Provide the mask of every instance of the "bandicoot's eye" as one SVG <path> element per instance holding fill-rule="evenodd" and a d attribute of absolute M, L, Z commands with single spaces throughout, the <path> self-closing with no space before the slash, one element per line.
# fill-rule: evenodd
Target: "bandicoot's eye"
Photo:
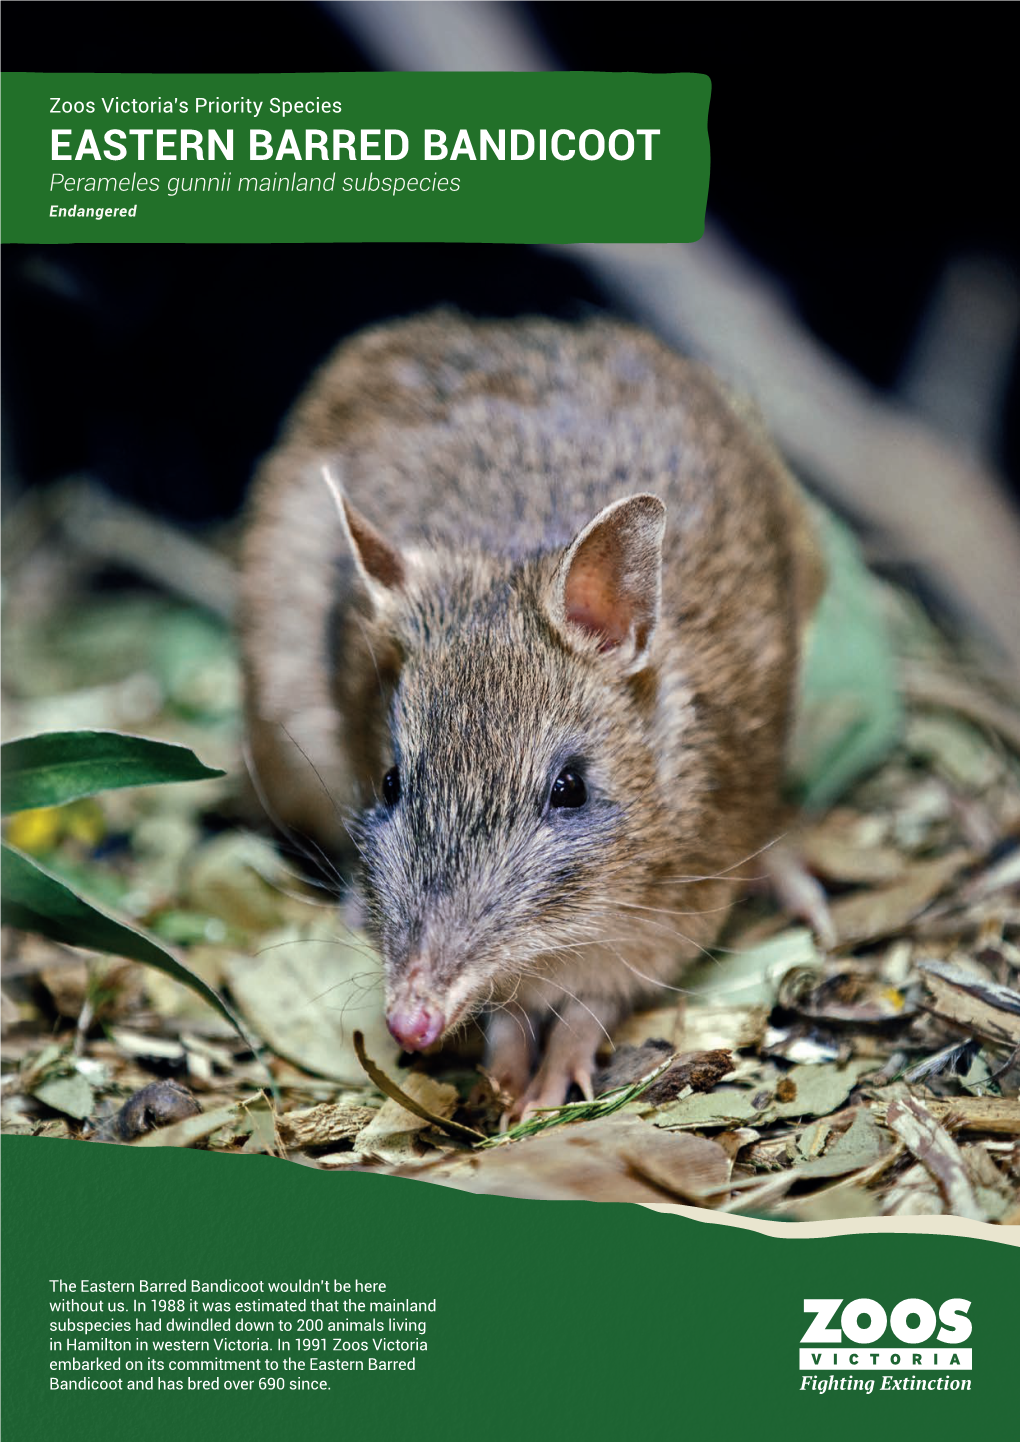
<path fill-rule="evenodd" d="M 389 769 L 383 778 L 382 787 L 383 798 L 386 806 L 392 809 L 399 802 L 401 791 L 399 769 L 395 766 Z"/>
<path fill-rule="evenodd" d="M 587 790 L 582 776 L 573 768 L 565 768 L 557 777 L 552 786 L 550 797 L 551 807 L 577 808 L 584 805 L 587 800 Z"/>

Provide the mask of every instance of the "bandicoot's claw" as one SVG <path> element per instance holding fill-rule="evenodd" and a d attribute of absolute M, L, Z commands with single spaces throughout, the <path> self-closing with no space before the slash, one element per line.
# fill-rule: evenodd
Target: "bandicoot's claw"
<path fill-rule="evenodd" d="M 554 1072 L 541 1071 L 515 1103 L 504 1112 L 499 1129 L 504 1132 L 511 1126 L 527 1121 L 533 1114 L 562 1106 L 568 1097 L 572 1083 L 576 1084 L 587 1101 L 595 1099 L 590 1068 L 576 1066 Z"/>
<path fill-rule="evenodd" d="M 601 1017 L 589 1006 L 574 998 L 573 1011 L 568 1010 L 559 1016 L 546 1041 L 544 1057 L 536 1074 L 515 1086 L 511 1094 L 515 1099 L 505 1108 L 501 1122 L 502 1132 L 540 1112 L 561 1107 L 566 1101 L 572 1087 L 576 1085 L 587 1102 L 594 1099 L 593 1075 L 598 1045 L 615 1021 L 615 1013 L 603 1005 Z M 503 1026 L 502 1043 L 513 1039 L 513 1033 Z M 526 1057 L 519 1048 L 516 1060 L 520 1064 Z M 504 1052 L 498 1060 L 506 1061 Z"/>

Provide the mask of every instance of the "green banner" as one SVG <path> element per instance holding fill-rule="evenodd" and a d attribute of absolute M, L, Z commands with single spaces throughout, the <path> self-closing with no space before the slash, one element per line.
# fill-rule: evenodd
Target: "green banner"
<path fill-rule="evenodd" d="M 305 1169 L 270 1159 L 5 1137 L 5 1418 L 11 1438 L 88 1435 L 112 1442 L 220 1436 L 321 1439 L 406 1433 L 426 1442 L 475 1429 L 489 1438 L 613 1436 L 636 1427 L 656 1436 L 819 1426 L 828 1439 L 998 1432 L 1014 1408 L 1018 1249 L 993 1240 L 902 1234 L 789 1239 L 619 1204 L 544 1202 L 466 1194 L 408 1179 Z"/>
<path fill-rule="evenodd" d="M 233 74 L 229 75 L 49 74 L 9 73 L 3 79 L 5 241 L 40 243 L 92 242 L 465 241 L 495 242 L 696 241 L 703 233 L 709 174 L 708 112 L 711 81 L 702 74 L 568 73 L 411 73 Z"/>

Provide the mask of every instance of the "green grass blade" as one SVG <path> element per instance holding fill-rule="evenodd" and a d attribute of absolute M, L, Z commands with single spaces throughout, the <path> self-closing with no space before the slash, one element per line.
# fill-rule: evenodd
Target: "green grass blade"
<path fill-rule="evenodd" d="M 20 851 L 4 843 L 0 847 L 0 882 L 2 889 L 0 916 L 4 924 L 42 935 L 61 943 L 109 953 L 153 966 L 192 989 L 218 1011 L 245 1040 L 243 1032 L 223 1000 L 205 982 L 151 937 L 103 912 Z"/>
<path fill-rule="evenodd" d="M 541 1109 L 532 1114 L 529 1118 L 504 1132 L 487 1138 L 478 1144 L 478 1149 L 500 1146 L 569 1122 L 596 1120 L 610 1115 L 632 1102 L 638 1100 L 651 1084 L 666 1072 L 677 1059 L 677 1053 L 672 1053 L 650 1071 L 632 1083 L 623 1085 L 601 1094 L 592 1100 L 565 1103 L 558 1107 Z"/>
<path fill-rule="evenodd" d="M 5 813 L 60 805 L 103 790 L 135 786 L 207 779 L 225 774 L 204 766 L 189 748 L 113 731 L 85 730 L 38 734 L 8 742 L 0 748 L 0 770 L 2 774 L 2 808 Z"/>

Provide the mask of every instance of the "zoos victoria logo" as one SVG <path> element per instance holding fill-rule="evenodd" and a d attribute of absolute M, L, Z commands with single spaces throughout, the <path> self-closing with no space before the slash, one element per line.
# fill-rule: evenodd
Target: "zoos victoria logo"
<path fill-rule="evenodd" d="M 805 1298 L 804 1311 L 813 1316 L 802 1337 L 799 1358 L 802 1391 L 856 1390 L 871 1393 L 880 1380 L 874 1376 L 817 1376 L 822 1373 L 940 1374 L 927 1376 L 883 1375 L 877 1390 L 970 1391 L 972 1382 L 968 1374 L 972 1366 L 972 1348 L 961 1345 L 971 1338 L 970 1300 L 959 1298 L 946 1299 L 937 1309 L 928 1302 L 916 1297 L 898 1301 L 889 1313 L 874 1299 Z"/>

